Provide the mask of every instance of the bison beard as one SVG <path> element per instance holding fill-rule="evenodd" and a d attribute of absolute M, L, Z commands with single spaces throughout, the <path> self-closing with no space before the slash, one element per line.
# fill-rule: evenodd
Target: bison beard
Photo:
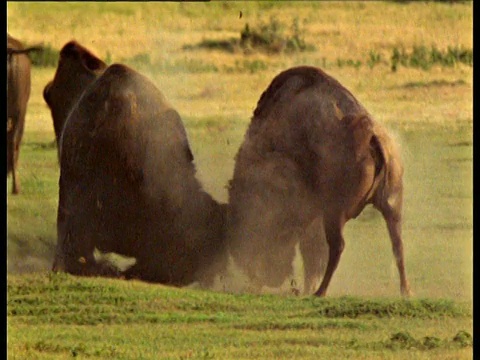
<path fill-rule="evenodd" d="M 408 295 L 410 291 L 404 268 L 403 247 L 401 236 L 402 182 L 403 169 L 398 149 L 383 127 L 376 123 L 354 96 L 337 81 L 319 69 L 305 66 L 289 69 L 277 75 L 261 96 L 243 143 L 237 154 L 233 178 L 230 185 L 227 235 L 228 256 L 259 289 L 263 286 L 277 287 L 292 275 L 292 263 L 295 253 L 295 248 L 299 248 L 303 258 L 304 276 L 303 292 L 324 296 L 332 276 L 337 266 L 344 246 L 343 227 L 348 220 L 357 216 L 367 204 L 373 204 L 383 215 L 387 223 L 400 277 L 401 294 Z M 319 288 L 317 283 L 323 273 L 323 279 Z M 225 269 L 225 279 L 230 276 Z"/>
<path fill-rule="evenodd" d="M 195 169 L 185 130 L 178 114 L 168 103 L 164 96 L 148 79 L 125 66 L 116 64 L 111 66 L 87 89 L 73 109 L 66 122 L 61 140 L 58 220 L 58 241 L 54 269 L 62 269 L 73 274 L 118 276 L 117 272 L 95 261 L 93 248 L 136 258 L 136 264 L 121 275 L 149 281 L 183 286 L 195 280 L 202 264 L 208 263 L 215 250 L 222 247 L 225 209 L 203 190 L 195 177 Z"/>

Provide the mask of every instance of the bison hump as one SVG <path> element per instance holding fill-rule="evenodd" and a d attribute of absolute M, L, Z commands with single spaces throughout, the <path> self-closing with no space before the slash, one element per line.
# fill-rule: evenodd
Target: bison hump
<path fill-rule="evenodd" d="M 282 72 L 274 78 L 266 90 L 262 94 L 254 111 L 254 117 L 265 117 L 269 112 L 282 97 L 282 95 L 293 95 L 313 85 L 322 74 L 324 73 L 315 68 L 303 66 L 304 67 L 295 67 Z"/>
<path fill-rule="evenodd" d="M 336 80 L 319 68 L 311 66 L 300 66 L 288 69 L 282 72 L 275 77 L 267 88 L 262 94 L 254 111 L 254 117 L 266 117 L 279 101 L 292 101 L 294 96 L 311 87 L 322 84 L 333 92 L 334 91 L 347 93 L 350 98 L 354 96 Z"/>

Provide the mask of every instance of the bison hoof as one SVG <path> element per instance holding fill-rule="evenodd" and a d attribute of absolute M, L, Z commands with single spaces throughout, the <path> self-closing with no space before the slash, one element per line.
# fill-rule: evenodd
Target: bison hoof
<path fill-rule="evenodd" d="M 326 290 L 320 290 L 320 289 L 314 293 L 314 296 L 319 297 L 326 297 Z"/>
<path fill-rule="evenodd" d="M 404 298 L 409 298 L 413 296 L 415 294 L 409 289 L 411 288 L 406 288 L 408 289 L 403 289 L 402 288 L 401 293 Z"/>
<path fill-rule="evenodd" d="M 400 286 L 401 294 L 403 297 L 408 298 L 414 295 L 410 288 L 410 285 L 408 281 L 404 281 Z"/>

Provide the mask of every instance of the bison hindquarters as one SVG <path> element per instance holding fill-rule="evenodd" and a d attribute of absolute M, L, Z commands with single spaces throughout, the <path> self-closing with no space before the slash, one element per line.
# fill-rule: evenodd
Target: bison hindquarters
<path fill-rule="evenodd" d="M 358 216 L 369 203 L 380 210 L 386 221 L 400 277 L 401 294 L 408 295 L 410 291 L 405 272 L 401 225 L 403 181 L 403 167 L 399 152 L 394 141 L 347 89 L 336 80 L 316 67 L 302 66 L 286 70 L 275 77 L 260 97 L 243 143 L 237 155 L 233 180 L 229 194 L 233 221 L 229 221 L 228 238 L 230 247 L 239 244 L 250 251 L 243 261 L 246 269 L 255 272 L 254 263 L 274 258 L 270 251 L 290 253 L 296 233 L 303 233 L 314 219 L 323 221 L 324 232 L 318 235 L 318 241 L 326 240 L 329 246 L 327 269 L 316 295 L 325 296 L 332 277 L 339 263 L 344 246 L 343 230 L 346 222 Z M 311 266 L 305 273 L 316 274 L 321 267 L 313 267 L 313 261 L 308 245 L 301 248 L 305 266 Z M 262 219 L 276 225 L 265 229 Z M 251 277 L 259 275 L 252 272 Z M 272 201 L 278 198 L 284 201 Z"/>
<path fill-rule="evenodd" d="M 329 259 L 326 272 L 321 284 L 315 295 L 324 297 L 334 272 L 338 265 L 344 246 L 343 229 L 347 221 L 358 216 L 363 210 L 367 204 L 371 204 L 380 211 L 387 225 L 393 252 L 395 257 L 400 279 L 400 291 L 403 296 L 411 296 L 410 287 L 406 276 L 404 260 L 403 243 L 401 235 L 403 198 L 403 167 L 397 146 L 384 128 L 377 124 L 368 116 L 353 117 L 347 116 L 340 120 L 346 125 L 346 135 L 341 145 L 354 150 L 350 153 L 344 151 L 345 157 L 342 162 L 347 174 L 344 178 L 344 186 L 336 185 L 328 190 L 328 194 L 344 194 L 347 206 L 343 207 L 335 207 L 334 199 L 328 196 L 326 215 L 326 232 L 329 245 Z"/>

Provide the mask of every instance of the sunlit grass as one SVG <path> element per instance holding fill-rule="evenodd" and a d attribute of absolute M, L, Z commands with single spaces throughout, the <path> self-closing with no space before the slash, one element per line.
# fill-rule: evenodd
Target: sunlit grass
<path fill-rule="evenodd" d="M 468 358 L 472 343 L 472 309 L 470 304 L 445 300 L 362 299 L 353 297 L 310 298 L 225 294 L 196 290 L 178 289 L 132 281 L 77 278 L 62 274 L 37 274 L 19 277 L 11 275 L 8 287 L 8 312 L 9 354 L 25 358 L 35 356 L 42 358 L 71 356 L 126 359 L 141 358 L 264 358 L 291 357 L 312 358 L 322 356 L 332 358 L 385 358 L 400 359 L 405 357 L 446 359 L 451 357 Z"/>
<path fill-rule="evenodd" d="M 58 49 L 73 37 L 103 57 L 110 53 L 113 59 L 129 58 L 146 51 L 153 57 L 178 56 L 183 46 L 196 44 L 203 39 L 227 39 L 233 36 L 239 36 L 246 23 L 253 25 L 274 17 L 288 25 L 297 17 L 306 29 L 306 41 L 316 46 L 318 52 L 304 55 L 311 60 L 321 56 L 333 61 L 339 58 L 366 57 L 371 50 L 390 53 L 392 47 L 401 45 L 408 49 L 416 45 L 435 46 L 440 49 L 445 49 L 449 46 L 462 46 L 472 49 L 473 37 L 473 15 L 471 2 L 452 5 L 447 3 L 417 2 L 402 4 L 391 2 L 281 2 L 273 4 L 266 2 L 218 2 L 193 4 L 144 2 L 140 3 L 70 3 L 66 5 L 59 3 L 8 3 L 8 26 L 11 33 L 30 43 L 47 43 Z M 97 14 L 87 22 L 82 20 L 84 13 Z M 225 57 L 220 56 L 215 64 L 220 65 Z M 93 36 L 101 30 L 102 36 Z M 34 14 L 35 22 L 30 21 Z"/>
<path fill-rule="evenodd" d="M 321 67 L 352 91 L 376 119 L 387 125 L 401 145 L 405 168 L 404 236 L 407 272 L 415 295 L 409 302 L 399 298 L 398 276 L 385 224 L 379 213 L 369 206 L 357 219 L 349 222 L 345 230 L 346 247 L 326 298 L 220 294 L 212 291 L 172 288 L 132 281 L 86 278 L 50 273 L 56 239 L 56 220 L 59 168 L 51 115 L 42 97 L 43 87 L 54 77 L 55 67 L 33 67 L 31 93 L 19 163 L 21 195 L 10 195 L 11 178 L 7 178 L 7 310 L 8 358 L 16 359 L 108 358 L 113 359 L 223 359 L 310 358 L 399 359 L 471 359 L 473 273 L 473 68 L 460 63 L 452 67 L 435 65 L 427 70 L 400 66 L 393 73 L 389 63 L 393 47 L 403 47 L 409 51 L 415 46 L 435 47 L 443 51 L 450 47 L 473 48 L 473 1 L 456 4 L 433 2 L 332 2 L 221 1 L 208 3 L 110 2 L 7 2 L 7 32 L 30 45 L 42 43 L 56 51 L 73 38 L 109 63 L 124 62 L 150 78 L 182 116 L 195 160 L 197 175 L 206 190 L 220 201 L 228 201 L 227 185 L 232 176 L 235 157 L 259 97 L 275 75 L 289 67 L 303 64 Z M 274 18 L 288 25 L 297 18 L 305 29 L 305 42 L 315 45 L 315 51 L 271 56 L 261 52 L 244 53 L 195 48 L 201 41 L 237 38 L 247 22 L 251 26 Z M 382 61 L 369 66 L 372 55 L 381 56 Z M 357 68 L 347 63 L 362 62 Z"/>

